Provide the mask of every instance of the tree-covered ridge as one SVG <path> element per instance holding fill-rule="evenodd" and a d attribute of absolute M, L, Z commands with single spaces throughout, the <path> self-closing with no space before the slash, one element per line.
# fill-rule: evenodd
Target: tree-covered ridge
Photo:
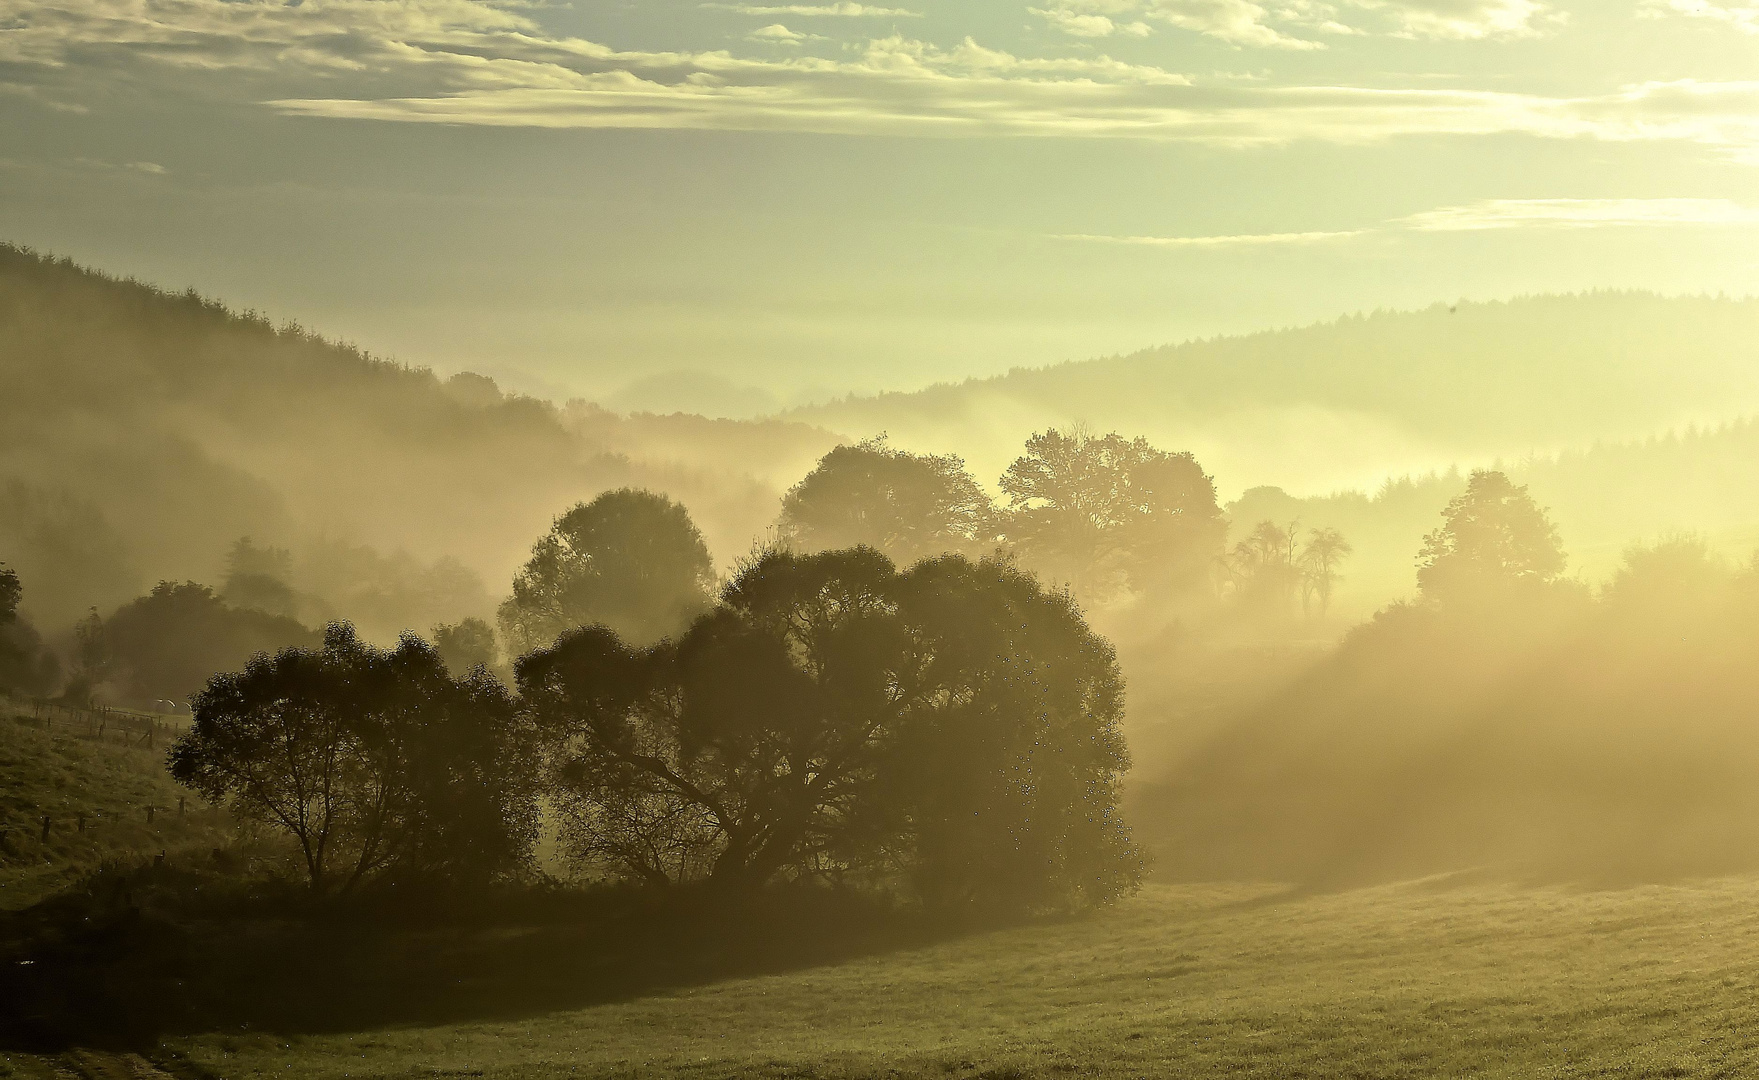
<path fill-rule="evenodd" d="M 0 244 L 0 351 L 8 379 L 0 416 L 0 545 L 31 586 L 27 607 L 39 622 L 63 625 L 93 605 L 108 610 L 159 580 L 218 581 L 228 546 L 242 535 L 293 549 L 295 586 L 382 639 L 405 627 L 493 614 L 492 593 L 556 506 L 630 482 L 668 492 L 689 504 L 718 550 L 738 550 L 772 517 L 778 489 L 838 439 L 797 423 L 728 424 L 691 417 L 618 416 L 582 402 L 563 406 L 502 392 L 491 380 L 466 373 L 448 378 L 188 293 L 171 293 Z"/>

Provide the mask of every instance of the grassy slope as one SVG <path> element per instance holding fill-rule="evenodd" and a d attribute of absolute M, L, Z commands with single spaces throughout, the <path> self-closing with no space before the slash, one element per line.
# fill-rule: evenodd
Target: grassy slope
<path fill-rule="evenodd" d="M 142 860 L 157 852 L 217 846 L 226 842 L 223 821 L 190 798 L 188 815 L 179 819 L 176 809 L 180 795 L 187 795 L 165 772 L 163 743 L 154 749 L 127 747 L 45 730 L 22 723 L 0 709 L 0 824 L 7 827 L 7 839 L 0 851 L 0 910 L 16 910 L 58 892 L 108 860 Z M 45 813 L 54 819 L 48 844 L 42 842 L 40 820 Z M 160 807 L 151 826 L 145 821 L 147 805 Z M 77 814 L 87 814 L 87 831 L 76 831 Z"/>
<path fill-rule="evenodd" d="M 1747 879 L 1605 892 L 1430 882 L 1303 898 L 1253 886 L 1152 887 L 1114 912 L 1086 920 L 1009 930 L 835 966 L 736 980 L 584 1009 L 534 1010 L 527 1019 L 301 1036 L 230 1032 L 173 1042 L 163 1060 L 229 1080 L 441 1076 L 880 1076 L 1228 1075 L 1253 1077 L 1564 1076 L 1731 1076 L 1759 1066 L 1759 881 Z"/>

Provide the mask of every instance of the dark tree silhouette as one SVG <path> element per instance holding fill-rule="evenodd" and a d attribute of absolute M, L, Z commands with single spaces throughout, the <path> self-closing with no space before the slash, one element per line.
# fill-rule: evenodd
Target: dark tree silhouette
<path fill-rule="evenodd" d="M 756 558 L 726 587 L 719 604 L 675 643 L 633 650 L 602 627 L 576 631 L 516 666 L 523 699 L 562 745 L 560 777 L 571 845 L 586 861 L 656 883 L 701 878 L 741 885 L 815 876 L 904 885 L 925 899 L 1036 906 L 1107 901 L 1134 883 L 1138 864 L 1115 808 L 1117 776 L 1127 764 L 1121 733 L 1122 685 L 1111 647 L 1088 629 L 1072 603 L 1006 563 L 945 555 L 900 574 L 880 552 L 859 548 L 808 555 L 771 551 Z"/>
<path fill-rule="evenodd" d="M 481 671 L 453 680 L 435 649 L 409 634 L 391 651 L 361 642 L 347 624 L 331 624 L 319 650 L 291 649 L 253 659 L 242 672 L 216 675 L 194 699 L 194 724 L 170 752 L 171 774 L 203 797 L 287 833 L 297 845 L 306 878 L 315 893 L 346 892 L 379 875 L 455 882 L 488 879 L 518 871 L 526 863 L 537 826 L 528 738 L 522 736 L 513 701 L 499 683 Z"/>
<path fill-rule="evenodd" d="M 919 455 L 888 447 L 883 437 L 838 447 L 826 454 L 812 471 L 785 495 L 778 530 L 782 541 L 807 552 L 864 545 L 877 549 L 901 565 L 948 552 L 979 554 L 996 545 L 998 520 L 992 500 L 956 455 Z"/>
<path fill-rule="evenodd" d="M 22 584 L 16 572 L 0 563 L 0 625 L 7 625 L 16 621 L 19 607 L 23 594 Z"/>
<path fill-rule="evenodd" d="M 15 571 L 0 562 L 0 693 L 19 693 L 41 695 L 48 693 L 59 675 L 59 666 L 53 654 L 43 648 L 40 638 L 32 626 L 21 617 L 18 610 L 24 594 L 21 580 Z"/>
<path fill-rule="evenodd" d="M 1141 439 L 1127 440 L 1114 433 L 1100 438 L 1080 429 L 1065 433 L 1052 429 L 1029 438 L 1024 452 L 1000 479 L 1000 487 L 1010 501 L 1006 529 L 1029 563 L 1057 581 L 1067 581 L 1084 595 L 1102 596 L 1123 584 L 1140 592 L 1180 592 L 1206 585 L 1214 557 L 1220 553 L 1226 530 L 1212 481 L 1191 454 L 1162 452 Z"/>
<path fill-rule="evenodd" d="M 534 547 L 531 557 L 514 578 L 512 594 L 498 609 L 502 631 L 514 652 L 548 645 L 567 629 L 601 623 L 631 641 L 647 643 L 684 629 L 690 619 L 708 607 L 714 578 L 712 562 L 702 535 L 682 506 L 654 492 L 625 488 L 603 494 L 566 512 Z"/>
<path fill-rule="evenodd" d="M 1418 585 L 1425 600 L 1445 604 L 1499 602 L 1555 582 L 1567 563 L 1555 525 L 1522 486 L 1514 484 L 1501 472 L 1480 469 L 1469 476 L 1467 490 L 1447 504 L 1442 526 L 1425 536 L 1418 558 Z"/>
<path fill-rule="evenodd" d="M 264 612 L 229 607 L 208 588 L 193 582 L 161 582 L 147 595 L 122 606 L 106 620 L 87 622 L 77 674 L 95 686 L 108 680 L 124 699 L 139 701 L 187 700 L 216 673 L 240 668 L 253 655 L 286 647 L 315 645 L 319 635 L 295 621 Z"/>
<path fill-rule="evenodd" d="M 457 623 L 436 625 L 433 630 L 433 644 L 453 675 L 461 675 L 480 667 L 492 670 L 497 666 L 499 651 L 493 628 L 484 619 L 466 618 Z"/>

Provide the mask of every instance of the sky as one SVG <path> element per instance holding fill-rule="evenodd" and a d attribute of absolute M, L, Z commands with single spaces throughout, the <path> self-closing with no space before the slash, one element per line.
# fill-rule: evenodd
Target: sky
<path fill-rule="evenodd" d="M 1718 0 L 888 0 L 884 3 L 707 3 L 670 0 L 0 0 L 0 238 L 176 289 L 188 287 L 444 373 L 468 367 L 526 392 L 662 405 L 710 379 L 741 388 L 739 410 L 898 388 L 1382 308 L 1606 287 L 1742 294 L 1759 289 L 1759 7 Z"/>

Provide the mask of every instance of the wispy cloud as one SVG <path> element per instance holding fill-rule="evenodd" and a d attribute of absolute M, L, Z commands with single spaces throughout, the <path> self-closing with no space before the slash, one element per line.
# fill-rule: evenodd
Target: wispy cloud
<path fill-rule="evenodd" d="M 1565 16 L 1537 0 L 1249 0 L 1054 0 L 1043 8 L 1028 9 L 1054 27 L 1074 37 L 1106 37 L 1118 32 L 1148 33 L 1148 20 L 1243 47 L 1290 50 L 1321 50 L 1327 43 L 1309 35 L 1356 35 L 1372 33 L 1409 38 L 1471 40 L 1531 36 L 1562 21 Z M 1700 0 L 1673 0 L 1678 3 L 1704 2 Z"/>
<path fill-rule="evenodd" d="M 1586 228 L 1703 225 L 1759 225 L 1759 211 L 1725 199 L 1679 198 L 1652 198 L 1648 199 L 1559 199 L 1489 200 L 1423 212 L 1402 219 L 1399 223 L 1414 230 L 1440 232 L 1494 230 L 1521 228 Z"/>
<path fill-rule="evenodd" d="M 1639 15 L 1655 18 L 1678 16 L 1705 19 L 1723 22 L 1744 33 L 1759 34 L 1759 5 L 1718 3 L 1713 0 L 1647 0 L 1638 10 Z"/>
<path fill-rule="evenodd" d="M 923 13 L 900 8 L 881 7 L 850 2 L 818 5 L 804 4 L 780 5 L 761 5 L 726 3 L 706 3 L 699 5 L 705 9 L 730 11 L 741 14 L 760 16 L 789 16 L 862 18 L 873 17 L 921 18 Z"/>
<path fill-rule="evenodd" d="M 794 45 L 809 40 L 819 40 L 822 36 L 802 33 L 791 30 L 781 23 L 776 23 L 758 28 L 747 35 L 748 39 L 765 43 Z"/>
<path fill-rule="evenodd" d="M 1163 247 L 1195 247 L 1204 248 L 1272 245 L 1295 245 L 1352 238 L 1363 234 L 1364 230 L 1351 230 L 1196 236 L 1111 235 L 1095 234 L 1053 234 L 1052 239 L 1130 246 Z"/>
<path fill-rule="evenodd" d="M 1567 16 L 1535 0 L 1348 0 L 1349 5 L 1382 15 L 1390 21 L 1390 32 L 1402 37 L 1467 40 L 1534 36 L 1547 27 L 1561 23 Z"/>
<path fill-rule="evenodd" d="M 1575 97 L 1452 88 L 1244 84 L 1234 80 L 1194 80 L 1182 73 L 1099 55 L 1021 56 L 966 40 L 946 48 L 895 34 L 870 40 L 857 52 L 837 58 L 627 50 L 547 32 L 522 10 L 471 0 L 213 0 L 0 0 L 0 58 L 14 81 L 33 68 L 63 87 L 110 77 L 132 85 L 156 70 L 173 72 L 184 91 L 205 84 L 232 98 L 246 85 L 278 111 L 305 116 L 500 126 L 788 131 L 864 135 L 1108 138 L 1191 142 L 1235 146 L 1314 141 L 1358 145 L 1405 136 L 1521 135 L 1538 138 L 1692 142 L 1759 164 L 1759 82 L 1645 82 L 1607 94 Z"/>

